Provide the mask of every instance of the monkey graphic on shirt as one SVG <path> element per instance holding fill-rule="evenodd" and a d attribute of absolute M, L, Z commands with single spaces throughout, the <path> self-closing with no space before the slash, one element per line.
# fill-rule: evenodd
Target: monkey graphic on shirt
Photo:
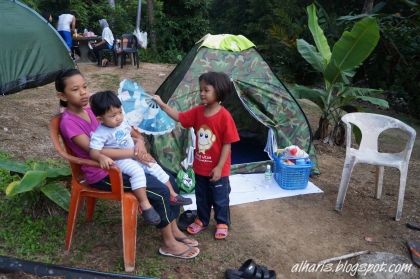
<path fill-rule="evenodd" d="M 210 128 L 206 125 L 202 125 L 199 129 L 197 133 L 198 141 L 198 147 L 199 153 L 201 153 L 205 154 L 205 151 L 210 149 L 212 145 L 216 140 L 216 136 L 215 136 Z"/>

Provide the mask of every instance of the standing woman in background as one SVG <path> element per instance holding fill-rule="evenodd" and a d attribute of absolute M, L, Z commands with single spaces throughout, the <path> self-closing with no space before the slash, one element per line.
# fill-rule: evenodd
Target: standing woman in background
<path fill-rule="evenodd" d="M 102 66 L 106 66 L 106 65 L 108 61 L 105 57 L 103 61 L 99 61 L 99 56 L 99 52 L 104 49 L 112 49 L 114 41 L 114 37 L 112 32 L 105 18 L 98 21 L 102 30 L 101 41 L 93 45 L 93 51 L 95 55 L 97 60 L 98 60 Z"/>
<path fill-rule="evenodd" d="M 69 13 L 63 13 L 58 17 L 57 28 L 58 33 L 60 34 L 66 43 L 70 50 L 71 49 L 72 49 L 73 44 L 72 35 L 75 31 L 76 25 L 76 17 Z"/>

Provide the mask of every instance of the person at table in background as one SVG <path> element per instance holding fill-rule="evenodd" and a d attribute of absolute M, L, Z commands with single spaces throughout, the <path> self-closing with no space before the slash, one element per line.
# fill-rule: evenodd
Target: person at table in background
<path fill-rule="evenodd" d="M 92 48 L 97 60 L 99 60 L 99 52 L 104 49 L 112 49 L 114 41 L 114 37 L 112 32 L 105 18 L 98 21 L 102 30 L 101 41 L 97 42 L 97 43 L 92 45 Z M 100 60 L 102 66 L 106 66 L 108 59 L 104 58 L 101 62 Z"/>
<path fill-rule="evenodd" d="M 45 20 L 48 20 L 46 21 L 50 24 L 52 24 L 53 18 L 50 12 L 46 11 L 43 11 L 45 12 L 41 12 L 43 13 L 41 14 Z"/>

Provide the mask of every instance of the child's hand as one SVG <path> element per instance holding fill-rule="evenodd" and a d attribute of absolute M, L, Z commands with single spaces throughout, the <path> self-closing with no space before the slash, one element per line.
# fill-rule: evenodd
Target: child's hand
<path fill-rule="evenodd" d="M 160 106 L 164 105 L 165 103 L 161 100 L 160 96 L 156 95 L 153 95 L 152 97 L 155 102 Z"/>
<path fill-rule="evenodd" d="M 155 159 L 148 153 L 146 152 L 141 152 L 143 153 L 139 153 L 136 155 L 136 159 L 140 162 L 149 166 L 150 166 L 151 163 L 156 163 Z"/>
<path fill-rule="evenodd" d="M 101 154 L 99 158 L 98 157 L 98 161 L 99 163 L 101 168 L 105 169 L 109 169 L 114 163 L 114 161 L 110 158 L 106 156 Z"/>
<path fill-rule="evenodd" d="M 144 141 L 142 138 L 141 140 L 137 140 L 135 145 L 134 148 L 134 156 L 136 157 L 139 155 L 137 154 L 147 153 L 147 152 Z"/>
<path fill-rule="evenodd" d="M 219 180 L 221 178 L 221 174 L 222 168 L 218 167 L 215 167 L 210 173 L 211 178 L 210 181 L 214 181 L 212 182 Z"/>

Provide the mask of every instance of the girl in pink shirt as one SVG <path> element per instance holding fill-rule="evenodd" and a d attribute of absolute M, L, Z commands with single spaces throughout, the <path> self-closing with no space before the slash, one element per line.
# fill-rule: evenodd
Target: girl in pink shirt
<path fill-rule="evenodd" d="M 82 75 L 77 69 L 71 69 L 63 72 L 57 77 L 55 83 L 58 97 L 60 98 L 60 104 L 66 109 L 63 113 L 60 125 L 60 131 L 63 138 L 67 145 L 76 155 L 82 158 L 89 158 L 89 149 L 90 137 L 99 124 L 90 109 L 86 107 L 89 101 L 89 95 L 85 78 Z M 162 183 L 154 177 L 150 175 L 146 175 L 148 198 L 153 207 L 159 214 L 161 221 L 156 227 L 161 231 L 163 238 L 162 246 L 158 249 L 161 255 L 188 259 L 196 257 L 199 253 L 198 244 L 196 240 L 187 237 L 184 233 L 179 230 L 175 220 L 179 214 L 180 206 L 169 204 L 169 191 L 165 184 Z M 147 152 L 142 141 L 138 141 L 138 144 L 134 148 L 126 149 L 103 149 L 105 155 L 113 159 L 134 158 L 144 163 L 155 161 Z M 109 180 L 106 172 L 99 168 L 89 168 L 85 166 L 83 170 L 86 180 L 91 186 L 104 190 L 109 190 L 108 185 Z M 129 188 L 129 177 L 123 177 L 125 185 Z M 172 176 L 172 184 L 176 191 L 178 191 L 175 181 Z"/>

